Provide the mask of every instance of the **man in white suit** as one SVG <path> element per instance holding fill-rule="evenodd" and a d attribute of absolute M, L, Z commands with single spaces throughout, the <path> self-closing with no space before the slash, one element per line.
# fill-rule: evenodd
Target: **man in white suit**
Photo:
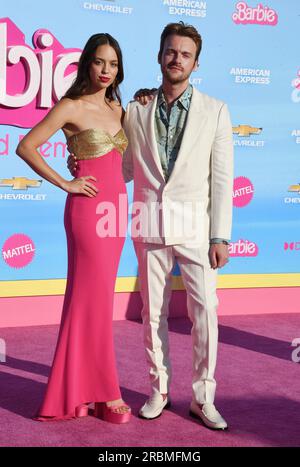
<path fill-rule="evenodd" d="M 225 265 L 228 260 L 228 243 L 231 236 L 233 163 L 232 127 L 226 104 L 199 92 L 189 84 L 189 76 L 198 68 L 198 59 L 201 49 L 201 37 L 195 28 L 181 22 L 168 24 L 162 34 L 158 58 L 163 76 L 162 86 L 148 105 L 144 106 L 135 101 L 128 104 L 124 122 L 124 127 L 130 143 L 123 159 L 123 173 L 126 182 L 134 180 L 133 214 L 131 232 L 138 261 L 141 292 L 143 304 L 142 314 L 146 355 L 150 370 L 151 396 L 138 413 L 142 418 L 151 419 L 158 417 L 170 404 L 171 365 L 169 355 L 167 316 L 171 290 L 171 280 L 174 263 L 178 262 L 187 294 L 188 315 L 192 323 L 193 369 L 191 415 L 200 419 L 207 426 L 214 429 L 227 429 L 227 423 L 214 406 L 216 383 L 214 376 L 216 361 L 218 336 L 217 309 L 218 301 L 216 293 L 217 269 Z"/>

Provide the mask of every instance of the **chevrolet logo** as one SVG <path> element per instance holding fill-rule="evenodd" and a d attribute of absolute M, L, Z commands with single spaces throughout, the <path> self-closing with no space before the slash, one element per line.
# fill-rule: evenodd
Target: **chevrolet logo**
<path fill-rule="evenodd" d="M 30 187 L 38 187 L 41 185 L 42 181 L 43 180 L 39 180 L 29 179 L 25 177 L 14 177 L 10 179 L 0 179 L 0 187 L 12 187 L 12 189 L 17 190 L 26 190 Z"/>
<path fill-rule="evenodd" d="M 236 127 L 234 127 L 232 128 L 233 132 L 233 134 L 236 134 L 241 137 L 245 137 L 249 136 L 253 134 L 260 134 L 262 130 L 262 128 L 252 127 L 249 125 L 240 125 Z"/>
<path fill-rule="evenodd" d="M 291 185 L 288 190 L 290 192 L 298 192 L 300 195 L 300 184 L 296 185 Z"/>

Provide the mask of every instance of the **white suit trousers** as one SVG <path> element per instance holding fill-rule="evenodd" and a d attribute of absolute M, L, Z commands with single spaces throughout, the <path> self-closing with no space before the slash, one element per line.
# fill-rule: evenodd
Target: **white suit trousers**
<path fill-rule="evenodd" d="M 193 399 L 201 404 L 214 402 L 216 383 L 214 376 L 217 355 L 218 329 L 217 311 L 218 301 L 216 293 L 217 270 L 213 270 L 210 265 L 208 254 L 209 244 L 198 246 L 176 245 L 168 246 L 150 243 L 134 242 L 135 251 L 138 259 L 141 295 L 143 304 L 142 315 L 146 358 L 150 368 L 150 381 L 153 392 L 158 391 L 163 394 L 169 392 L 171 379 L 171 365 L 169 357 L 168 320 L 169 303 L 171 296 L 171 285 L 172 271 L 177 260 L 187 295 L 187 305 L 188 315 L 192 323 L 192 387 Z"/>

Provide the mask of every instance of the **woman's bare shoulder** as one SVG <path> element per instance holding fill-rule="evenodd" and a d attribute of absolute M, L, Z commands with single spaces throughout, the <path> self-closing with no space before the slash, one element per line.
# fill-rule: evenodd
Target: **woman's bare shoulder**
<path fill-rule="evenodd" d="M 118 100 L 111 100 L 109 103 L 115 110 L 120 112 L 121 114 L 122 110 L 122 106 Z"/>
<path fill-rule="evenodd" d="M 66 97 L 64 97 L 60 99 L 60 101 L 56 104 L 58 105 L 63 109 L 64 109 L 67 111 L 74 111 L 79 109 L 80 103 L 78 99 L 74 99 Z"/>

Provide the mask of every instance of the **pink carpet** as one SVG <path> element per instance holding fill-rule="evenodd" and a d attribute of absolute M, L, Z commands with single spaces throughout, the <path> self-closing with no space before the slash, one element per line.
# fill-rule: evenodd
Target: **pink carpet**
<path fill-rule="evenodd" d="M 227 316 L 220 316 L 220 342 L 216 377 L 218 382 L 216 405 L 228 421 L 230 428 L 228 432 L 215 432 L 207 429 L 188 415 L 190 397 L 191 357 L 190 323 L 186 318 L 170 319 L 170 340 L 174 374 L 171 395 L 173 403 L 171 409 L 163 413 L 162 417 L 152 421 L 145 421 L 137 418 L 138 409 L 145 400 L 149 390 L 142 343 L 141 323 L 137 321 L 114 321 L 114 327 L 118 364 L 123 396 L 132 406 L 134 415 L 131 422 L 123 426 L 109 424 L 91 416 L 84 419 L 60 422 L 43 423 L 34 421 L 30 418 L 40 404 L 55 345 L 58 327 L 54 325 L 0 329 L 0 337 L 6 341 L 7 360 L 0 364 L 1 375 L 0 392 L 0 446 L 201 446 L 300 446 L 300 399 L 299 364 L 292 362 L 291 355 L 294 349 L 291 345 L 292 340 L 300 336 L 300 314 L 286 314 Z"/>

